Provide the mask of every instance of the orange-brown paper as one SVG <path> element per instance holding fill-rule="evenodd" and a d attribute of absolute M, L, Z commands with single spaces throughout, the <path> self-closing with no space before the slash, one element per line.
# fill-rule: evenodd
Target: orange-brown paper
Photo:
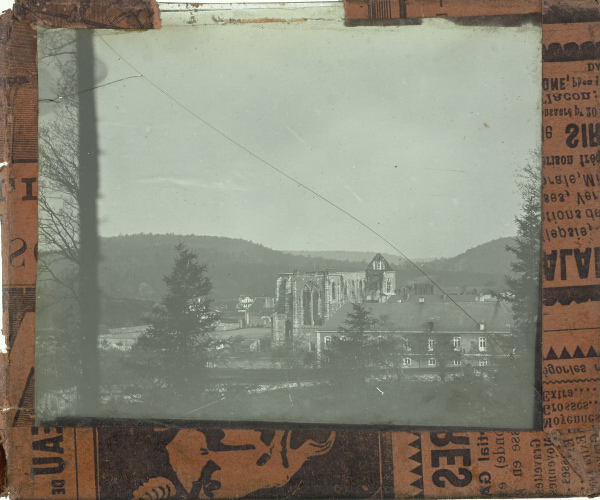
<path fill-rule="evenodd" d="M 543 169 L 542 185 L 543 207 L 543 260 L 542 264 L 543 340 L 542 345 L 543 417 L 545 430 L 597 428 L 599 415 L 600 364 L 598 359 L 600 314 L 599 300 L 600 282 L 600 228 L 598 204 L 598 155 L 600 145 L 598 107 L 600 88 L 598 59 L 590 59 L 586 50 L 600 39 L 600 23 L 544 25 L 543 44 Z"/>
<path fill-rule="evenodd" d="M 37 104 L 36 25 L 63 27 L 159 28 L 158 8 L 154 2 L 66 2 L 21 3 L 0 21 L 0 59 L 2 91 L 0 210 L 2 217 L 3 295 L 3 329 L 8 351 L 1 356 L 0 378 L 3 390 L 2 445 L 7 459 L 4 488 L 14 498 L 114 499 L 119 498 L 211 498 L 251 496 L 255 498 L 427 498 L 577 496 L 600 493 L 600 396 L 600 236 L 600 19 L 595 1 L 544 5 L 542 103 L 543 166 L 542 179 L 543 210 L 542 315 L 543 335 L 539 351 L 541 388 L 539 402 L 543 431 L 425 431 L 284 429 L 167 429 L 151 427 L 119 428 L 34 428 L 34 324 L 37 245 Z M 399 2 L 347 0 L 345 6 L 348 21 L 446 16 L 500 16 L 540 13 L 542 5 L 528 0 Z"/>

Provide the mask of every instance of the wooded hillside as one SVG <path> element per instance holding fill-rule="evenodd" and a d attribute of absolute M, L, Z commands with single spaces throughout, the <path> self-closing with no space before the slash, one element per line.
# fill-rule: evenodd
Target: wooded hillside
<path fill-rule="evenodd" d="M 162 277 L 170 271 L 175 253 L 175 245 L 181 241 L 185 242 L 190 250 L 197 252 L 201 263 L 205 263 L 214 286 L 213 295 L 216 300 L 236 298 L 241 294 L 252 296 L 274 296 L 276 279 L 279 273 L 316 270 L 363 271 L 369 259 L 364 252 L 317 252 L 316 256 L 307 252 L 302 255 L 273 250 L 250 241 L 222 237 L 187 235 L 162 235 L 138 234 L 101 239 L 100 283 L 104 294 L 114 298 L 134 298 L 150 300 L 158 300 L 164 291 Z M 504 275 L 508 273 L 511 254 L 505 251 L 506 245 L 512 242 L 512 238 L 502 238 L 479 246 L 453 258 L 417 263 L 422 270 L 436 280 L 440 285 L 449 287 L 480 286 L 502 287 Z M 423 278 L 422 274 L 405 260 L 386 254 L 397 273 L 397 286 L 401 287 L 411 280 Z M 357 260 L 343 260 L 329 257 L 330 255 L 355 257 Z M 374 248 L 371 258 L 378 251 Z"/>

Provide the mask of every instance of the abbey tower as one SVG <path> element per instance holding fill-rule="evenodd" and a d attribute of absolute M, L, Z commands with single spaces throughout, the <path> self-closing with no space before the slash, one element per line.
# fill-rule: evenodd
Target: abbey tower
<path fill-rule="evenodd" d="M 381 254 L 376 254 L 364 272 L 337 272 L 331 271 L 297 272 L 280 274 L 276 284 L 275 309 L 272 325 L 272 341 L 274 346 L 280 345 L 286 342 L 299 342 L 307 345 L 310 351 L 316 341 L 315 330 L 334 314 L 341 306 L 348 302 L 384 302 L 395 293 L 396 285 L 395 272 Z"/>

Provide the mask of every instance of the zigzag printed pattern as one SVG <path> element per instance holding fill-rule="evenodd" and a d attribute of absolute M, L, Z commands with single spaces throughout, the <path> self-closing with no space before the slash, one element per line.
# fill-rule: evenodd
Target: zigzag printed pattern
<path fill-rule="evenodd" d="M 13 287 L 5 287 L 2 291 L 2 303 L 4 309 L 8 304 L 9 320 L 9 348 L 12 348 L 18 333 L 20 326 L 24 319 L 26 313 L 35 312 L 35 306 L 36 292 L 35 287 L 22 287 L 17 286 Z"/>
<path fill-rule="evenodd" d="M 571 304 L 573 301 L 578 304 L 584 303 L 590 301 L 600 301 L 600 284 L 595 285 L 566 286 L 562 287 L 544 287 L 542 290 L 542 301 L 545 306 L 554 306 L 557 302 L 563 306 Z"/>
<path fill-rule="evenodd" d="M 419 478 L 410 485 L 421 490 L 421 492 L 415 495 L 414 494 L 414 498 L 424 498 L 423 468 L 422 465 L 421 442 L 421 437 L 420 433 L 414 432 L 412 434 L 417 437 L 413 442 L 409 443 L 409 447 L 415 448 L 418 451 L 408 458 L 416 463 L 417 461 L 417 466 L 413 468 L 410 472 L 419 476 Z"/>
<path fill-rule="evenodd" d="M 20 427 L 34 426 L 35 422 L 34 401 L 34 367 L 31 367 L 19 404 L 18 408 L 13 421 L 13 427 L 19 426 Z"/>
<path fill-rule="evenodd" d="M 595 358 L 599 357 L 592 345 L 585 356 L 583 352 L 578 345 L 572 355 L 569 352 L 565 346 L 558 357 L 552 346 L 543 360 L 552 360 L 580 358 Z"/>
<path fill-rule="evenodd" d="M 569 379 L 563 380 L 545 381 L 542 383 L 547 384 L 560 384 L 565 383 L 586 382 L 596 382 L 600 381 L 600 378 L 596 378 L 592 379 Z"/>
<path fill-rule="evenodd" d="M 600 59 L 600 43 L 595 43 L 592 41 L 588 41 L 579 45 L 573 42 L 567 43 L 563 45 L 559 43 L 550 43 L 547 48 L 546 45 L 542 45 L 542 58 L 543 62 L 559 62 L 572 61 L 593 60 Z"/>

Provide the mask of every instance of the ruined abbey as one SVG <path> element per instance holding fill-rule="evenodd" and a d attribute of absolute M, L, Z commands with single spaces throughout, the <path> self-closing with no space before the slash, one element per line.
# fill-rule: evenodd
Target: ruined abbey
<path fill-rule="evenodd" d="M 377 254 L 369 264 L 365 272 L 339 272 L 331 271 L 297 272 L 281 274 L 277 280 L 276 288 L 275 309 L 272 326 L 273 335 L 272 339 L 273 345 L 280 345 L 286 342 L 300 342 L 308 347 L 308 350 L 314 350 L 316 345 L 316 330 L 343 305 L 349 302 L 384 302 L 396 292 L 395 272 L 381 254 Z"/>

